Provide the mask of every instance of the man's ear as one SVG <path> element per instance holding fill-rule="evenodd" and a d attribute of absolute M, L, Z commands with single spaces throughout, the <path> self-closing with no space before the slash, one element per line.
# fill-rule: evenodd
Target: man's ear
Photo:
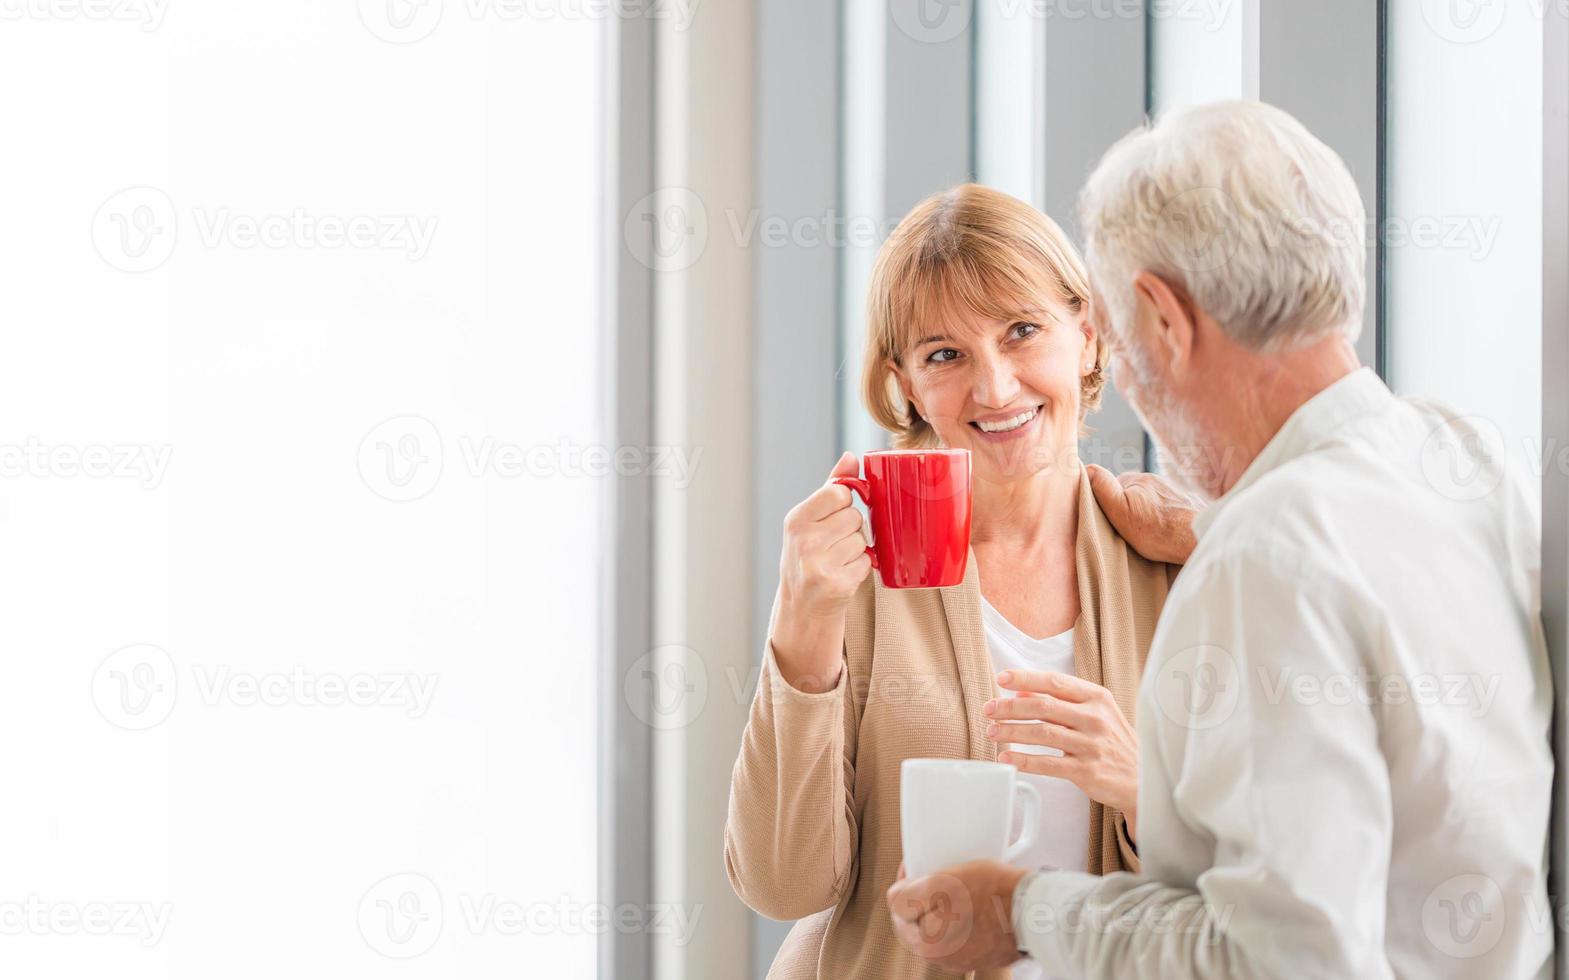
<path fill-rule="evenodd" d="M 923 408 L 915 397 L 910 380 L 897 359 L 887 358 L 884 363 L 897 380 L 902 395 L 906 403 L 914 405 L 917 412 L 923 419 L 927 417 Z"/>
<path fill-rule="evenodd" d="M 1179 372 L 1187 367 L 1193 356 L 1197 337 L 1195 311 L 1185 295 L 1158 276 L 1146 270 L 1136 274 L 1133 284 L 1137 300 L 1146 307 L 1154 341 L 1165 350 L 1172 372 Z"/>

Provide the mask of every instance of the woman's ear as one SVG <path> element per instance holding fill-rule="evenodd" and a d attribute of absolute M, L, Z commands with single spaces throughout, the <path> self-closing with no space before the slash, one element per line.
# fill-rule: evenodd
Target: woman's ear
<path fill-rule="evenodd" d="M 1086 302 L 1078 317 L 1078 325 L 1085 341 L 1080 366 L 1081 377 L 1087 377 L 1095 371 L 1099 359 L 1098 330 L 1089 314 L 1089 308 Z"/>
<path fill-rule="evenodd" d="M 896 358 L 887 358 L 884 363 L 896 379 L 901 393 L 906 403 L 915 406 L 915 410 L 923 418 L 927 418 L 924 409 L 915 395 L 910 379 Z"/>

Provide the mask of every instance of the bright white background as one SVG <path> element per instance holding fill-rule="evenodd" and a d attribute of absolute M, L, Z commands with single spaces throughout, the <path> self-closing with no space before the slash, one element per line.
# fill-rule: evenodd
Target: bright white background
<path fill-rule="evenodd" d="M 1535 478 L 1541 476 L 1541 268 L 1543 22 L 1537 0 L 1509 0 L 1456 7 L 1470 16 L 1436 17 L 1437 0 L 1389 4 L 1387 228 L 1402 237 L 1387 250 L 1389 378 L 1400 393 L 1432 395 L 1491 423 L 1491 434 L 1503 440 L 1516 462 Z M 1564 447 L 1546 447 L 1551 457 Z"/>
<path fill-rule="evenodd" d="M 92 20 L 76 6 L 34 7 L 0 30 L 6 160 L 0 202 L 6 342 L 0 369 L 0 590 L 6 615 L 0 714 L 8 794 L 0 813 L 0 974 L 21 977 L 175 977 L 592 975 L 596 939 L 579 917 L 595 896 L 595 710 L 601 481 L 581 475 L 579 450 L 600 440 L 601 21 L 512 21 L 450 1 L 439 23 L 417 20 L 437 6 L 389 8 L 416 16 L 400 37 L 377 2 L 160 5 L 139 23 Z M 244 221 L 295 215 L 436 223 L 428 251 L 331 243 L 330 229 L 277 245 L 247 243 Z M 313 682 L 369 677 L 379 703 L 325 704 L 292 686 L 257 704 L 244 683 L 294 672 Z M 164 472 L 83 476 L 70 461 L 93 446 L 172 454 Z M 148 929 L 72 925 L 105 905 L 169 916 L 157 943 Z M 423 713 L 395 690 L 410 674 L 435 690 Z M 511 465 L 485 465 L 485 448 L 516 447 Z M 121 271 L 168 252 L 153 271 Z M 58 450 L 32 464 L 28 445 Z"/>

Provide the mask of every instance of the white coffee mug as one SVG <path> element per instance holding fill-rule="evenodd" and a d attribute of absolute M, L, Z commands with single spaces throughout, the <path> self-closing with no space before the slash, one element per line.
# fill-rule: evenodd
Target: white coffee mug
<path fill-rule="evenodd" d="M 901 766 L 901 819 L 903 854 L 907 874 L 914 878 L 973 860 L 1011 861 L 1035 842 L 1042 803 L 1035 787 L 1017 778 L 1017 769 L 1007 764 L 974 760 L 936 759 L 907 759 Z M 1023 829 L 1019 840 L 1009 845 L 1016 790 L 1024 801 Z"/>

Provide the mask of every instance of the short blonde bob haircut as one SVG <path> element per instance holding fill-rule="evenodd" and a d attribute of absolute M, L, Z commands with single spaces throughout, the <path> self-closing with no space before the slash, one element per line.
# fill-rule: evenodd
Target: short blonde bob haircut
<path fill-rule="evenodd" d="M 1084 262 L 1058 226 L 1046 215 L 1008 194 L 977 184 L 963 184 L 926 198 L 903 219 L 880 250 L 870 280 L 862 382 L 862 397 L 871 416 L 891 434 L 895 448 L 929 448 L 938 445 L 937 433 L 904 397 L 892 368 L 920 338 L 946 332 L 945 325 L 966 313 L 992 319 L 1033 319 L 1051 302 L 1079 315 L 1089 305 L 1090 293 Z M 1108 353 L 1107 342 L 1097 333 L 1094 369 L 1081 381 L 1080 420 L 1099 405 Z"/>

